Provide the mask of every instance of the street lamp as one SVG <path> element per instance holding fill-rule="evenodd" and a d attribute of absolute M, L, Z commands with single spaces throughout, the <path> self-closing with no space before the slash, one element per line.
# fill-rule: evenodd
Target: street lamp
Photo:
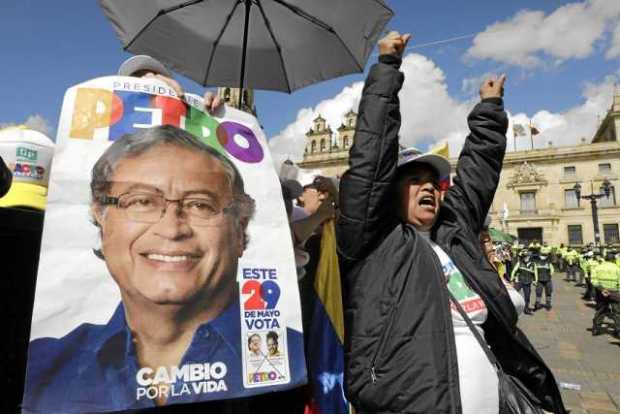
<path fill-rule="evenodd" d="M 581 186 L 578 182 L 574 185 L 573 189 L 575 192 L 577 200 L 584 199 L 590 200 L 592 212 L 593 228 L 594 226 L 595 245 L 601 249 L 598 216 L 598 212 L 597 199 L 604 197 L 609 198 L 611 191 L 611 184 L 609 180 L 605 178 L 602 184 L 603 193 L 593 193 L 589 195 L 581 195 Z"/>

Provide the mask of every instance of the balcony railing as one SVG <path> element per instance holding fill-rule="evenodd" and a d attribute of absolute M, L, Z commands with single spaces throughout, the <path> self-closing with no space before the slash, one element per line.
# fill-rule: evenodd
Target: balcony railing
<path fill-rule="evenodd" d="M 554 217 L 559 216 L 560 210 L 553 208 L 547 208 L 543 209 L 522 209 L 518 210 L 520 217 Z"/>

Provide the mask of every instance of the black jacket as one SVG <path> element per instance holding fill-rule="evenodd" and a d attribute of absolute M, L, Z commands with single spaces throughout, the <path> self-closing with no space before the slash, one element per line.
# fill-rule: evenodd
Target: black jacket
<path fill-rule="evenodd" d="M 0 156 L 0 198 L 7 194 L 12 184 L 12 173 L 10 169 L 6 165 Z"/>
<path fill-rule="evenodd" d="M 427 242 L 423 240 L 413 227 L 399 220 L 395 214 L 396 200 L 392 185 L 396 169 L 400 115 L 398 96 L 404 77 L 399 71 L 400 59 L 382 56 L 370 71 L 360 104 L 354 144 L 350 151 L 350 168 L 343 176 L 340 187 L 340 216 L 338 224 L 338 245 L 344 278 L 345 312 L 345 383 L 347 396 L 359 412 L 422 413 L 461 413 L 461 405 L 454 335 L 445 279 L 438 259 Z M 507 372 L 520 378 L 543 402 L 548 412 L 565 413 L 561 398 L 552 374 L 522 332 L 516 327 L 517 315 L 504 286 L 480 249 L 478 235 L 492 201 L 498 182 L 506 145 L 507 118 L 500 98 L 486 99 L 476 106 L 468 117 L 471 132 L 461 153 L 453 186 L 447 193 L 431 235 L 432 239 L 445 250 L 459 268 L 469 284 L 485 301 L 490 313 L 484 327 L 486 339 Z"/>
<path fill-rule="evenodd" d="M 516 266 L 513 270 L 514 274 L 514 281 L 522 285 L 525 284 L 531 284 L 535 279 L 535 265 L 533 261 L 527 262 L 527 263 L 523 261 L 519 261 Z"/>

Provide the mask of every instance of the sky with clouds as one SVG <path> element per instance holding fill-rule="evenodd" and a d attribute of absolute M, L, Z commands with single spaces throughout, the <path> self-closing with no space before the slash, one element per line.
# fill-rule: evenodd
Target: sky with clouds
<path fill-rule="evenodd" d="M 604 0 L 590 0 L 575 2 L 544 2 L 557 6 L 541 10 L 532 3 L 527 7 L 508 10 L 489 19 L 476 30 L 475 24 L 463 25 L 473 30 L 470 37 L 444 43 L 440 41 L 462 36 L 468 30 L 456 30 L 443 38 L 438 34 L 435 40 L 425 34 L 423 42 L 417 36 L 411 43 L 401 69 L 405 75 L 405 82 L 400 95 L 402 116 L 401 143 L 425 149 L 439 142 L 449 141 L 452 156 L 458 153 L 467 134 L 466 116 L 476 102 L 478 87 L 485 77 L 507 72 L 509 79 L 506 88 L 506 106 L 512 123 L 528 125 L 531 121 L 542 133 L 534 137 L 534 147 L 569 145 L 590 139 L 610 106 L 620 71 L 620 2 Z M 345 87 L 333 96 L 299 110 L 296 119 L 272 137 L 271 143 L 274 153 L 297 160 L 303 155 L 304 134 L 311 125 L 313 119 L 319 112 L 332 125 L 338 125 L 344 113 L 358 105 L 363 84 L 361 80 Z M 530 148 L 529 136 L 514 140 L 509 129 L 509 150 Z M 427 47 L 416 47 L 416 43 L 440 43 Z M 410 31 L 404 24 L 400 31 Z M 503 7 L 496 4 L 495 9 Z"/>
<path fill-rule="evenodd" d="M 477 100 L 477 88 L 484 77 L 501 73 L 508 74 L 505 103 L 513 123 L 525 124 L 531 121 L 542 133 L 535 137 L 535 146 L 567 145 L 590 139 L 611 103 L 615 85 L 620 75 L 620 1 L 612 0 L 521 0 L 517 2 L 499 2 L 495 0 L 414 2 L 410 0 L 387 0 L 395 15 L 388 28 L 414 34 L 402 66 L 406 79 L 401 94 L 403 121 L 401 132 L 402 143 L 425 149 L 438 142 L 449 141 L 452 154 L 456 155 L 467 133 L 466 116 Z M 118 39 L 94 0 L 58 0 L 54 2 L 35 0 L 3 0 L 0 4 L 0 50 L 2 57 L 0 76 L 4 81 L 0 111 L 0 125 L 26 123 L 53 135 L 64 92 L 71 85 L 96 77 L 114 73 L 128 54 L 122 51 Z M 275 158 L 300 160 L 304 149 L 305 133 L 319 112 L 335 130 L 346 112 L 357 109 L 365 75 L 376 58 L 376 51 L 371 57 L 364 73 L 351 75 L 307 87 L 292 94 L 257 91 L 256 102 L 259 118 L 270 141 Z M 186 90 L 202 94 L 203 88 L 179 75 L 179 79 Z M 530 137 L 517 139 L 517 149 L 527 149 Z M 509 150 L 513 150 L 513 140 L 509 138 Z"/>

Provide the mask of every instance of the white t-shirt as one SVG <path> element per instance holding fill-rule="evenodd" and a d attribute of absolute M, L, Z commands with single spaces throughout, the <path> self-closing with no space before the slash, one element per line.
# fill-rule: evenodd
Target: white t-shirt
<path fill-rule="evenodd" d="M 499 396 L 497 372 L 491 363 L 477 340 L 456 308 L 450 303 L 455 339 L 458 365 L 460 394 L 463 414 L 495 414 L 499 412 Z M 448 287 L 484 339 L 484 332 L 481 326 L 486 321 L 488 310 L 482 298 L 469 287 L 460 271 L 444 250 L 432 241 L 427 233 L 420 232 L 429 243 L 440 260 Z"/>

